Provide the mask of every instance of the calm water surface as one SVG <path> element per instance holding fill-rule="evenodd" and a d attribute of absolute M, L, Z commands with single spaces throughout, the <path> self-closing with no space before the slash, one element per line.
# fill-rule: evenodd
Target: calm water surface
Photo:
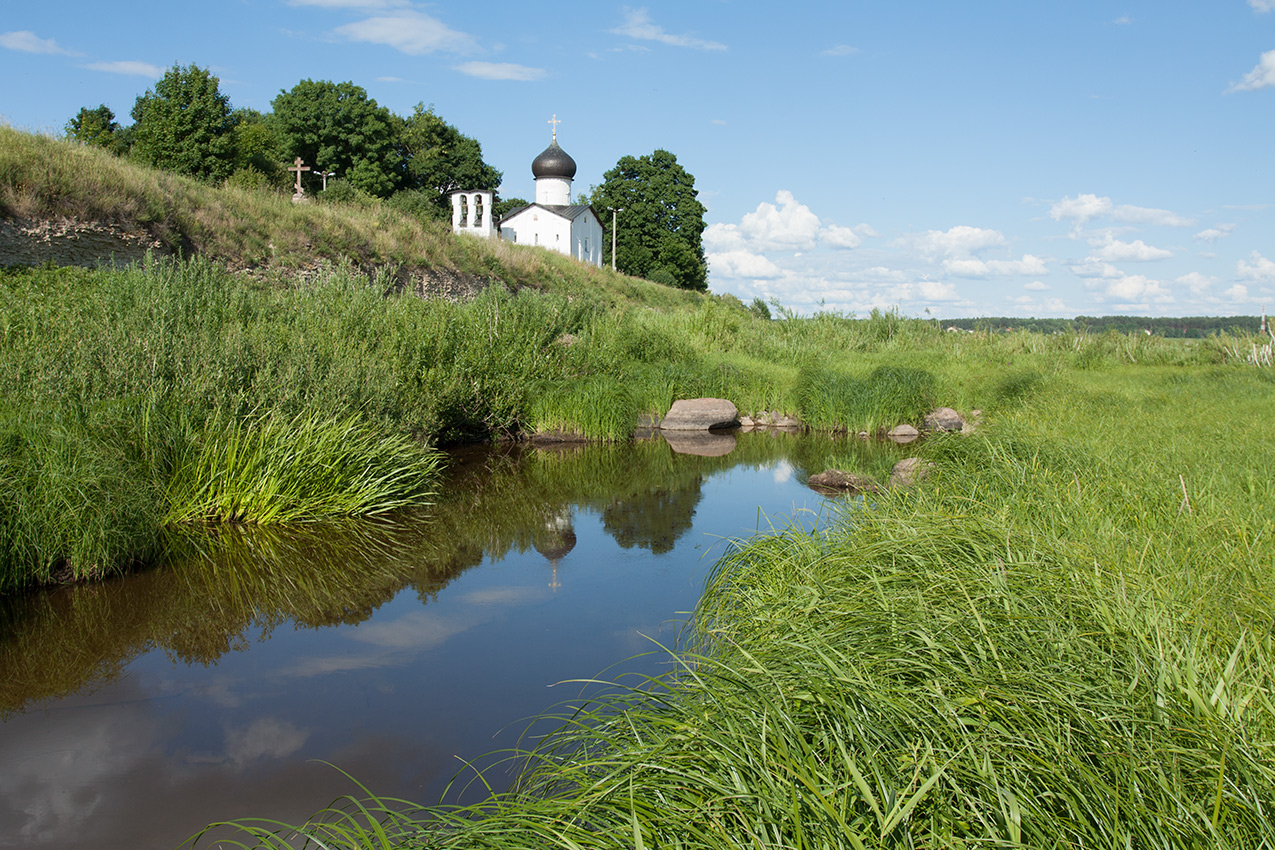
<path fill-rule="evenodd" d="M 549 452 L 506 449 L 457 455 L 445 492 L 431 512 L 382 522 L 285 531 L 215 531 L 176 543 L 182 554 L 163 568 L 92 586 L 61 589 L 0 602 L 0 848 L 175 848 L 210 821 L 254 815 L 298 822 L 344 793 L 360 793 L 334 764 L 380 795 L 435 803 L 466 760 L 515 744 L 529 718 L 581 693 L 574 680 L 632 670 L 655 672 L 668 662 L 651 641 L 671 645 L 726 540 L 799 517 L 808 526 L 829 506 L 804 485 L 807 469 L 886 467 L 896 458 L 831 438 L 747 434 L 722 458 L 676 454 L 663 441 Z M 496 770 L 487 780 L 500 786 L 508 777 Z"/>

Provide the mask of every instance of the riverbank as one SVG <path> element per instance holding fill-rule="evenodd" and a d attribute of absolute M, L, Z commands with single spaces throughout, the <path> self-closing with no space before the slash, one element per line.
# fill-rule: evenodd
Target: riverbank
<path fill-rule="evenodd" d="M 836 316 L 761 318 L 730 297 L 700 297 L 694 307 L 619 306 L 607 300 L 493 286 L 465 303 L 390 293 L 383 278 L 328 265 L 306 281 L 254 279 L 203 261 L 155 260 L 126 269 L 14 268 L 0 273 L 5 342 L 0 364 L 5 463 L 0 474 L 0 520 L 6 544 L 0 555 L 0 593 L 34 583 L 101 577 L 162 556 L 160 529 L 167 523 L 198 521 L 265 522 L 372 513 L 428 501 L 437 462 L 429 447 L 568 429 L 598 440 L 628 440 L 641 418 L 662 416 L 676 398 L 709 396 L 731 399 L 744 414 L 771 411 L 794 416 L 813 429 L 871 432 L 903 422 L 917 423 L 939 403 L 966 412 L 1011 410 L 1041 382 L 1062 371 L 1119 365 L 1225 363 L 1242 347 L 1220 339 L 1180 342 L 1139 336 L 946 335 L 933 323 L 878 313 L 861 320 Z"/>
<path fill-rule="evenodd" d="M 873 497 L 871 512 L 853 511 L 820 532 L 796 528 L 742 542 L 717 565 L 674 671 L 570 712 L 558 734 L 510 762 L 526 764 L 519 787 L 475 807 L 404 811 L 392 800 L 329 810 L 299 830 L 332 847 L 833 847 L 1114 846 L 1251 848 L 1275 842 L 1270 800 L 1275 799 L 1275 668 L 1270 613 L 1275 597 L 1271 464 L 1272 375 L 1257 369 L 1105 365 L 1095 369 L 1064 368 L 1040 377 L 976 436 L 932 439 L 926 449 L 937 471 L 922 489 Z M 274 824 L 243 837 L 264 847 L 283 847 L 290 829 Z"/>

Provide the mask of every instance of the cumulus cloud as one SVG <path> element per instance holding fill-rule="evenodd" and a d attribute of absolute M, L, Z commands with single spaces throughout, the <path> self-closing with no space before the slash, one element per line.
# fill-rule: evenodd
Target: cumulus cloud
<path fill-rule="evenodd" d="M 728 278 L 775 279 L 783 276 L 782 270 L 765 256 L 744 250 L 734 250 L 707 254 L 706 258 L 714 275 Z"/>
<path fill-rule="evenodd" d="M 1051 206 L 1050 217 L 1057 221 L 1070 219 L 1081 225 L 1093 218 L 1109 213 L 1114 205 L 1110 198 L 1097 196 L 1093 194 L 1081 194 L 1074 198 L 1065 197 Z"/>
<path fill-rule="evenodd" d="M 1141 275 L 1127 275 L 1110 282 L 1106 288 L 1105 295 L 1126 302 L 1144 302 L 1152 300 L 1165 303 L 1174 301 L 1172 295 L 1160 282 Z"/>
<path fill-rule="evenodd" d="M 1029 283 L 1024 286 L 1024 289 L 1031 291 L 1047 291 L 1050 287 L 1044 283 L 1037 280 Z"/>
<path fill-rule="evenodd" d="M 1239 83 L 1234 83 L 1228 88 L 1227 92 L 1251 91 L 1269 87 L 1275 86 L 1275 50 L 1263 52 L 1258 63 Z"/>
<path fill-rule="evenodd" d="M 622 25 L 609 31 L 613 34 L 621 35 L 640 40 L 654 41 L 665 45 L 711 51 L 723 51 L 727 49 L 726 45 L 717 42 L 702 39 L 688 35 L 677 35 L 665 32 L 662 28 L 651 21 L 648 11 L 644 8 L 637 9 L 625 8 L 623 12 L 625 20 Z"/>
<path fill-rule="evenodd" d="M 1084 262 L 1071 265 L 1072 272 L 1081 278 L 1092 279 L 1106 279 L 1122 277 L 1123 273 L 1113 265 L 1093 257 L 1088 257 Z"/>
<path fill-rule="evenodd" d="M 1180 227 L 1188 227 L 1195 225 L 1195 220 L 1180 216 L 1168 210 L 1142 207 L 1131 205 L 1118 205 L 1112 211 L 1112 218 L 1118 221 L 1135 224 Z"/>
<path fill-rule="evenodd" d="M 1254 250 L 1250 255 L 1249 262 L 1242 259 L 1237 262 L 1237 273 L 1241 278 L 1258 281 L 1275 282 L 1275 262 L 1261 255 L 1258 251 Z"/>
<path fill-rule="evenodd" d="M 1242 301 L 1248 299 L 1248 291 L 1247 287 L 1241 284 L 1236 284 L 1224 291 L 1223 295 L 1228 298 L 1234 301 Z"/>
<path fill-rule="evenodd" d="M 68 50 L 58 45 L 55 40 L 39 38 L 33 32 L 24 30 L 0 33 L 0 47 L 24 52 L 40 54 L 50 54 L 74 56 L 83 55 Z"/>
<path fill-rule="evenodd" d="M 471 61 L 455 66 L 455 69 L 466 75 L 483 79 L 494 80 L 533 81 L 543 79 L 546 75 L 546 70 L 512 63 L 496 63 L 480 61 Z"/>
<path fill-rule="evenodd" d="M 1146 262 L 1168 258 L 1173 256 L 1171 251 L 1150 246 L 1140 240 L 1129 242 L 1114 239 L 1108 236 L 1105 242 L 1095 250 L 1094 255 L 1097 259 L 1107 262 L 1120 262 L 1125 261 Z"/>
<path fill-rule="evenodd" d="M 1196 233 L 1193 238 L 1196 240 L 1204 241 L 1212 243 L 1219 239 L 1229 236 L 1236 225 L 1228 223 L 1222 223 L 1213 228 L 1209 228 Z"/>
<path fill-rule="evenodd" d="M 390 15 L 374 17 L 337 27 L 335 33 L 351 41 L 385 45 L 410 55 L 422 55 L 439 51 L 464 55 L 475 52 L 479 47 L 472 36 L 452 29 L 434 17 L 417 11 L 406 10 Z"/>
<path fill-rule="evenodd" d="M 864 236 L 875 236 L 876 232 L 865 224 L 853 228 L 834 225 L 824 226 L 817 215 L 807 206 L 800 203 L 790 191 L 781 190 L 776 193 L 775 203 L 761 202 L 753 212 L 745 214 L 738 224 L 714 223 L 704 230 L 703 239 L 705 245 L 720 252 L 740 250 L 758 251 L 775 250 L 803 251 L 812 249 L 820 243 L 832 248 L 854 248 L 860 245 Z"/>
<path fill-rule="evenodd" d="M 1269 12 L 1275 9 L 1275 0 L 1248 0 L 1250 6 L 1257 12 Z"/>
<path fill-rule="evenodd" d="M 931 301 L 955 301 L 959 297 L 956 288 L 953 284 L 938 281 L 924 280 L 916 282 L 916 289 L 921 298 Z"/>
<path fill-rule="evenodd" d="M 929 257 L 942 256 L 953 258 L 964 258 L 977 251 L 987 248 L 1006 244 L 1005 237 L 999 231 L 963 225 L 953 227 L 946 231 L 929 231 L 914 240 L 918 248 Z"/>
<path fill-rule="evenodd" d="M 164 75 L 164 69 L 152 64 L 138 61 L 115 61 L 92 63 L 83 66 L 89 70 L 126 75 L 140 76 L 154 79 L 158 79 Z"/>
<path fill-rule="evenodd" d="M 1175 282 L 1188 286 L 1192 293 L 1198 295 L 1203 294 L 1217 282 L 1216 278 L 1204 275 L 1198 272 L 1193 272 L 1177 277 Z"/>
<path fill-rule="evenodd" d="M 952 258 L 944 260 L 943 266 L 946 272 L 962 277 L 981 278 L 997 275 L 1011 276 L 1016 275 L 1035 275 L 1046 274 L 1048 270 L 1043 260 L 1029 254 L 1018 260 L 995 260 L 985 261 L 974 257 Z"/>

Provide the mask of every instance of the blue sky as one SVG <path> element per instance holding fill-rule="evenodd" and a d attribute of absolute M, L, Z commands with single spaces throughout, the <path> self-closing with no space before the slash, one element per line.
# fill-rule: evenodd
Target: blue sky
<path fill-rule="evenodd" d="M 532 197 L 531 159 L 549 142 L 549 117 L 560 118 L 559 141 L 579 164 L 575 191 L 588 191 L 619 158 L 667 148 L 693 176 L 707 211 L 711 291 L 777 300 L 799 312 L 833 309 L 861 315 L 875 306 L 934 316 L 1016 315 L 1021 316 L 1254 314 L 1275 302 L 1275 0 L 868 2 L 701 0 L 625 5 L 594 1 L 424 3 L 411 0 L 133 0 L 125 4 L 0 0 L 0 118 L 21 129 L 57 133 L 81 106 L 109 105 L 124 124 L 135 99 L 171 65 L 194 63 L 214 71 L 234 105 L 269 111 L 271 98 L 303 79 L 352 81 L 399 115 L 422 101 L 483 145 L 486 160 L 504 172 L 503 195 Z"/>

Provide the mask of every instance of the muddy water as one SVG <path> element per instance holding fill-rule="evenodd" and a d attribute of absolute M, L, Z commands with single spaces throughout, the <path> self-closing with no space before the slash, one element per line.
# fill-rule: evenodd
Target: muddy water
<path fill-rule="evenodd" d="M 581 694 L 573 679 L 660 670 L 668 658 L 652 642 L 672 644 L 725 540 L 798 517 L 809 526 L 829 505 L 803 484 L 807 473 L 832 466 L 881 473 L 895 460 L 850 440 L 747 433 L 721 457 L 678 454 L 662 441 L 558 451 L 474 451 L 456 455 L 442 496 L 432 510 L 379 521 L 279 531 L 218 529 L 174 539 L 171 564 L 105 583 L 0 600 L 0 848 L 173 848 L 211 821 L 252 815 L 298 822 L 340 795 L 360 792 L 333 764 L 381 795 L 435 803 L 466 761 L 514 744 L 530 717 Z M 500 787 L 509 777 L 494 768 L 486 780 Z"/>

